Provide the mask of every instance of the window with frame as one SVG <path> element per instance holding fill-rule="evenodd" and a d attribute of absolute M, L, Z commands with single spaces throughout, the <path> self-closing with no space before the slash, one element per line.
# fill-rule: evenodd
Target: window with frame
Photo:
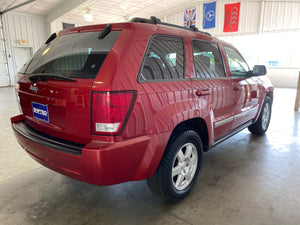
<path fill-rule="evenodd" d="M 143 66 L 139 75 L 139 81 L 157 80 L 180 79 L 184 79 L 184 45 L 183 38 L 170 36 L 156 35 L 152 39 L 145 56 Z"/>
<path fill-rule="evenodd" d="M 217 44 L 207 42 L 198 40 L 194 40 L 192 41 L 193 49 L 194 65 L 194 69 L 195 77 L 198 78 L 210 78 L 225 77 L 224 67 L 221 55 Z"/>
<path fill-rule="evenodd" d="M 246 76 L 250 70 L 248 65 L 241 55 L 235 50 L 229 47 L 224 46 L 224 47 L 228 61 L 229 66 L 231 74 L 231 76 Z"/>
<path fill-rule="evenodd" d="M 106 58 L 120 34 L 122 31 L 112 31 L 102 39 L 98 38 L 100 32 L 86 32 L 63 35 L 57 37 L 47 44 L 44 44 L 32 58 L 26 67 L 25 73 L 32 74 L 36 73 L 43 74 L 58 74 L 70 78 L 93 79 L 95 78 Z"/>

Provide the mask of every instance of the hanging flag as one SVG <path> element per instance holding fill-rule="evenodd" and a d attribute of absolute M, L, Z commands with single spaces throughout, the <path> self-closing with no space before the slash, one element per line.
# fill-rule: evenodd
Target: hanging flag
<path fill-rule="evenodd" d="M 204 3 L 203 6 L 203 29 L 208 29 L 215 28 L 215 24 L 216 8 L 216 1 L 214 2 L 208 3 Z"/>
<path fill-rule="evenodd" d="M 240 2 L 232 4 L 225 4 L 225 10 L 224 27 L 223 32 L 234 32 L 238 31 L 239 18 L 240 10 Z"/>
<path fill-rule="evenodd" d="M 68 23 L 62 22 L 63 29 L 74 28 L 75 26 L 75 24 Z"/>
<path fill-rule="evenodd" d="M 186 27 L 195 26 L 196 24 L 196 9 L 188 9 L 190 10 L 186 10 L 184 14 L 184 27 Z"/>

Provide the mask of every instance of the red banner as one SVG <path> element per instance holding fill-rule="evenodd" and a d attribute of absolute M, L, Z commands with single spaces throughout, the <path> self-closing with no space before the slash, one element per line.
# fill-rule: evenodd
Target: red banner
<path fill-rule="evenodd" d="M 232 4 L 225 4 L 225 10 L 224 27 L 223 32 L 234 32 L 238 31 L 239 18 L 240 10 L 240 2 Z"/>

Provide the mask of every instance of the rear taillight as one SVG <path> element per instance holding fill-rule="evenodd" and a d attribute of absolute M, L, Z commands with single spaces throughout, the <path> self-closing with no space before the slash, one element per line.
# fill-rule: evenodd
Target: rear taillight
<path fill-rule="evenodd" d="M 135 91 L 126 91 L 122 92 L 94 92 L 92 99 L 92 130 L 93 134 L 112 135 L 116 135 L 121 133 L 128 119 L 134 103 L 136 95 Z"/>
<path fill-rule="evenodd" d="M 17 103 L 19 110 L 20 113 L 23 114 L 22 107 L 21 109 L 19 94 L 18 93 L 20 89 L 20 85 L 21 84 L 17 83 L 15 85 L 15 93 L 17 101 Z"/>

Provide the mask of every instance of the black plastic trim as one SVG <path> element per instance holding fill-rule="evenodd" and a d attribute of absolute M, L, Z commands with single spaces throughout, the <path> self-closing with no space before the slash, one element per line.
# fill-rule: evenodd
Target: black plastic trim
<path fill-rule="evenodd" d="M 112 26 L 111 24 L 108 24 L 101 32 L 98 37 L 98 39 L 103 39 L 111 32 Z"/>
<path fill-rule="evenodd" d="M 163 22 L 162 23 L 160 19 L 155 17 L 156 16 L 151 16 L 150 19 L 135 17 L 130 20 L 130 22 L 142 23 L 153 24 L 158 24 L 172 27 L 177 28 L 183 29 L 196 32 L 202 34 L 206 35 L 211 36 L 211 34 L 207 32 L 201 31 L 196 27 L 192 26 L 188 27 L 178 26 L 180 25 L 172 24 Z"/>
<path fill-rule="evenodd" d="M 209 146 L 208 150 L 209 150 L 217 145 L 231 137 L 239 132 L 244 129 L 248 127 L 252 124 L 253 124 L 253 120 L 250 121 L 242 125 L 234 130 L 228 134 L 216 140 L 213 144 Z"/>
<path fill-rule="evenodd" d="M 68 141 L 48 135 L 34 129 L 27 125 L 24 121 L 19 121 L 21 122 L 13 123 L 12 126 L 13 130 L 22 136 L 36 143 L 47 147 L 51 149 L 75 155 L 81 155 L 81 151 L 82 149 L 85 145 L 80 144 Z"/>
<path fill-rule="evenodd" d="M 51 34 L 51 35 L 47 40 L 45 43 L 46 44 L 48 44 L 58 36 L 56 35 L 58 34 L 55 33 Z"/>

